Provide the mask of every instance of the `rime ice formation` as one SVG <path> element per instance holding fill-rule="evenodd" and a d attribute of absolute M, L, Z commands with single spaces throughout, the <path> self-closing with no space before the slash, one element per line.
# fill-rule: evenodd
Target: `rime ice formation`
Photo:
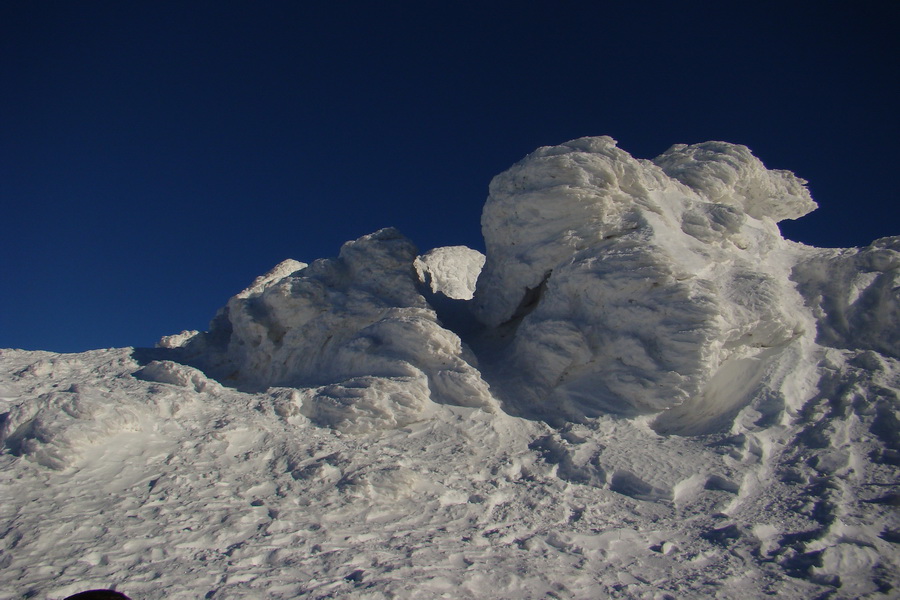
<path fill-rule="evenodd" d="M 207 330 L 163 337 L 156 349 L 102 350 L 75 355 L 1 350 L 0 359 L 0 597 L 59 598 L 90 588 L 118 588 L 140 598 L 568 598 L 891 598 L 900 590 L 900 293 L 900 238 L 883 238 L 862 249 L 816 249 L 782 239 L 776 222 L 799 217 L 816 207 L 800 179 L 787 172 L 769 170 L 744 147 L 720 142 L 675 146 L 652 161 L 634 159 L 605 136 L 539 149 L 493 180 L 482 218 L 487 255 L 462 247 L 437 248 L 419 257 L 411 241 L 389 228 L 344 244 L 338 257 L 311 262 L 285 261 L 229 300 Z"/>
<path fill-rule="evenodd" d="M 779 235 L 776 220 L 799 217 L 816 207 L 800 180 L 783 171 L 769 171 L 744 147 L 717 142 L 672 148 L 652 162 L 633 159 L 608 137 L 586 138 L 539 150 L 493 180 L 482 220 L 488 258 L 474 298 L 478 317 L 490 326 L 510 325 L 517 329 L 501 360 L 505 369 L 520 374 L 506 394 L 524 412 L 580 419 L 605 413 L 637 414 L 672 409 L 691 400 L 691 411 L 709 425 L 720 425 L 718 418 L 733 412 L 765 386 L 778 395 L 784 374 L 769 366 L 783 360 L 802 372 L 805 334 L 811 335 L 816 326 L 790 280 L 793 250 Z"/>
<path fill-rule="evenodd" d="M 786 219 L 796 219 L 814 210 L 816 206 L 805 187 L 806 182 L 788 171 L 766 169 L 760 160 L 753 156 L 748 147 L 722 142 L 708 142 L 694 145 L 677 144 L 652 161 L 668 176 L 690 187 L 708 202 L 731 206 L 756 219 L 779 221 Z"/>
<path fill-rule="evenodd" d="M 309 265 L 288 260 L 231 299 L 213 321 L 209 332 L 190 339 L 182 348 L 186 356 L 222 380 L 249 390 L 276 386 L 306 387 L 312 390 L 303 403 L 303 412 L 316 422 L 356 431 L 372 428 L 401 426 L 420 418 L 430 402 L 491 408 L 496 404 L 473 364 L 474 360 L 457 335 L 439 325 L 436 315 L 421 295 L 414 265 L 417 253 L 414 244 L 393 229 L 385 229 L 344 245 L 338 258 L 318 260 Z"/>
<path fill-rule="evenodd" d="M 452 299 L 469 300 L 473 296 L 477 279 L 483 267 L 485 260 L 484 255 L 477 251 L 463 246 L 436 248 L 415 259 L 415 267 L 420 281 L 428 285 L 433 293 L 439 292 Z"/>

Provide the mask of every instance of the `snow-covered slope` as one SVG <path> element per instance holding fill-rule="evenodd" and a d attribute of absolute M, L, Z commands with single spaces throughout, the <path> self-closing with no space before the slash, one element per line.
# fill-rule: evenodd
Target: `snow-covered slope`
<path fill-rule="evenodd" d="M 863 249 L 817 249 L 785 241 L 776 222 L 801 216 L 816 207 L 801 181 L 788 172 L 767 170 L 746 148 L 719 142 L 674 147 L 652 161 L 634 159 L 603 136 L 540 149 L 493 180 L 482 218 L 487 256 L 463 247 L 440 248 L 420 256 L 411 241 L 389 228 L 345 244 L 338 257 L 308 264 L 287 260 L 227 302 L 206 331 L 166 336 L 156 349 L 102 350 L 74 355 L 4 350 L 0 356 L 0 512 L 0 598 L 61 597 L 88 588 L 117 587 L 135 598 L 619 598 L 896 597 L 900 584 L 900 481 L 900 300 L 900 238 L 882 239 Z"/>

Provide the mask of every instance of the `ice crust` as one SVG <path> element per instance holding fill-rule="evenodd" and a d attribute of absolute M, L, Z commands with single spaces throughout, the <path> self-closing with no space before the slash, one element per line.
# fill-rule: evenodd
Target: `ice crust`
<path fill-rule="evenodd" d="M 652 161 L 633 158 L 604 136 L 539 149 L 492 180 L 482 219 L 487 254 L 456 245 L 420 254 L 411 240 L 388 228 L 346 243 L 336 258 L 282 262 L 227 302 L 205 332 L 188 331 L 163 338 L 155 349 L 100 350 L 76 355 L 0 350 L 0 598 L 61 597 L 89 588 L 120 587 L 135 597 L 420 598 L 737 598 L 768 597 L 890 598 L 900 589 L 900 518 L 896 509 L 900 468 L 900 237 L 877 240 L 866 248 L 818 249 L 784 240 L 776 224 L 816 208 L 802 180 L 785 171 L 768 170 L 746 147 L 720 142 L 674 146 Z"/>

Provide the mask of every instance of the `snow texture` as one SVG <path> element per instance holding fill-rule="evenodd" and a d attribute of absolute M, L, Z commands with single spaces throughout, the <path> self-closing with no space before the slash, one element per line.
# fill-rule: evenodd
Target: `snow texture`
<path fill-rule="evenodd" d="M 455 299 L 468 300 L 473 297 L 477 280 L 485 261 L 485 256 L 478 251 L 462 246 L 436 248 L 415 259 L 415 266 L 419 279 L 424 283 L 428 284 L 433 293 L 441 293 L 450 298 Z"/>
<path fill-rule="evenodd" d="M 493 180 L 482 218 L 487 255 L 457 245 L 419 255 L 411 241 L 389 228 L 347 243 L 337 257 L 305 263 L 287 260 L 229 300 L 206 331 L 165 336 L 155 349 L 109 349 L 72 355 L 0 350 L 0 598 L 61 598 L 89 588 L 118 588 L 134 598 L 675 598 L 892 598 L 900 587 L 898 479 L 900 468 L 900 238 L 884 238 L 863 249 L 816 249 L 782 239 L 776 222 L 801 216 L 816 207 L 801 180 L 787 172 L 767 170 L 745 147 L 719 142 L 675 146 L 653 161 L 634 159 L 605 136 L 539 149 Z"/>
<path fill-rule="evenodd" d="M 310 265 L 287 261 L 230 300 L 214 319 L 209 332 L 193 338 L 182 347 L 187 360 L 240 389 L 259 390 L 272 386 L 311 387 L 310 396 L 303 404 L 303 412 L 316 423 L 359 432 L 373 428 L 398 427 L 420 419 L 430 402 L 495 409 L 496 403 L 473 363 L 475 359 L 455 334 L 439 325 L 436 314 L 419 292 L 421 284 L 414 267 L 418 251 L 413 244 L 394 229 L 385 229 L 344 245 L 338 258 L 317 260 Z M 438 261 L 438 274 L 448 261 Z"/>
<path fill-rule="evenodd" d="M 632 158 L 607 137 L 578 139 L 558 147 L 542 148 L 493 180 L 482 220 L 488 258 L 474 298 L 478 317 L 490 327 L 507 326 L 516 330 L 501 360 L 507 371 L 518 373 L 506 395 L 520 412 L 578 420 L 610 412 L 632 415 L 676 408 L 692 399 L 691 408 L 714 426 L 761 386 L 778 387 L 762 374 L 775 361 L 804 362 L 804 334 L 816 327 L 790 280 L 791 246 L 781 238 L 774 221 L 804 214 L 815 206 L 800 180 L 782 171 L 769 171 L 744 147 L 721 143 L 673 147 L 652 163 Z M 739 390 L 730 384 L 736 380 L 753 381 Z"/>

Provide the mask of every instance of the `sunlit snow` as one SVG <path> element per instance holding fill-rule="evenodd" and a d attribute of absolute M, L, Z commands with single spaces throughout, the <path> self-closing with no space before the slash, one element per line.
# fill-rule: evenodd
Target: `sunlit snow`
<path fill-rule="evenodd" d="M 486 255 L 458 245 L 419 254 L 412 241 L 390 228 L 347 242 L 336 257 L 305 263 L 287 259 L 226 303 L 205 331 L 169 335 L 154 349 L 109 349 L 69 355 L 11 350 L 0 352 L 0 512 L 0 598 L 60 598 L 91 588 L 117 588 L 133 598 L 479 598 L 889 598 L 900 590 L 900 480 L 900 237 L 879 239 L 866 248 L 820 250 L 783 239 L 776 224 L 816 208 L 802 180 L 787 171 L 768 170 L 746 147 L 718 142 L 674 147 L 652 161 L 633 158 L 605 136 L 539 149 L 493 180 L 482 218 Z"/>

